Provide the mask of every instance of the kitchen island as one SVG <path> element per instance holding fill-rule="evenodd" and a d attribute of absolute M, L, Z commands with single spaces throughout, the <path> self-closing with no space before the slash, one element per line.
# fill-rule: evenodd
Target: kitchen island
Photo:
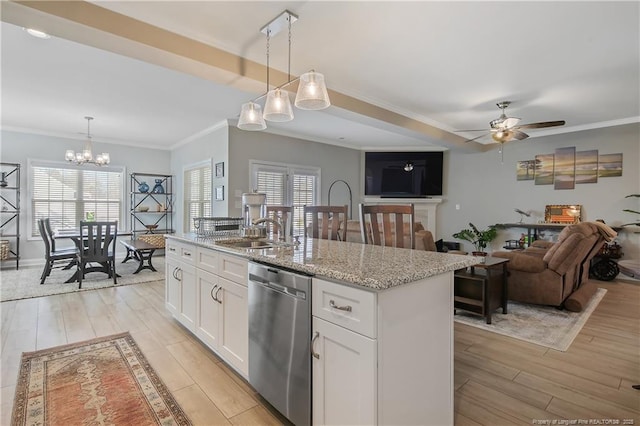
<path fill-rule="evenodd" d="M 476 263 L 471 257 L 448 254 L 315 239 L 302 240 L 298 246 L 276 244 L 270 248 L 250 249 L 235 247 L 232 240 L 215 240 L 189 235 L 167 235 L 167 307 L 179 321 L 246 378 L 248 373 L 247 282 L 247 262 L 253 261 L 312 276 L 312 334 L 308 337 L 312 347 L 313 387 L 312 392 L 313 424 L 453 424 L 453 271 Z"/>

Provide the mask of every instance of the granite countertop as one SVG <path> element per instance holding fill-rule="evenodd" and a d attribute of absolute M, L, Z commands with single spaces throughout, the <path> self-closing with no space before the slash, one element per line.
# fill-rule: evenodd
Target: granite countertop
<path fill-rule="evenodd" d="M 380 290 L 415 281 L 432 276 L 474 265 L 478 262 L 471 256 L 466 256 L 418 250 L 402 249 L 355 243 L 316 239 L 302 239 L 298 246 L 286 245 L 263 249 L 248 249 L 232 247 L 224 244 L 224 240 L 199 237 L 193 234 L 166 234 L 167 238 L 242 256 L 250 260 L 266 263 L 304 273 L 342 281 L 376 290 Z"/>

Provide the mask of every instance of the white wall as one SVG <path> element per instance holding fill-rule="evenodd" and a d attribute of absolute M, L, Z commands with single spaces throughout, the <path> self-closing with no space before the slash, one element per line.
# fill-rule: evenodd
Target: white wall
<path fill-rule="evenodd" d="M 360 151 L 331 145 L 262 132 L 250 132 L 231 127 L 229 133 L 229 159 L 230 163 L 229 172 L 230 199 L 229 210 L 231 216 L 241 216 L 241 197 L 236 195 L 250 191 L 249 160 L 259 160 L 300 165 L 321 167 L 321 203 L 326 204 L 330 185 L 338 179 L 348 182 L 353 194 L 353 207 L 355 211 L 359 202 L 360 186 Z M 348 188 L 343 184 L 336 184 L 332 190 L 331 199 L 331 205 L 349 204 Z M 352 216 L 357 219 L 357 213 Z"/>
<path fill-rule="evenodd" d="M 229 216 L 227 207 L 229 179 L 227 170 L 229 165 L 228 156 L 228 124 L 224 122 L 211 132 L 176 148 L 171 151 L 171 172 L 174 177 L 175 201 L 174 226 L 178 233 L 184 232 L 183 225 L 184 215 L 183 191 L 184 171 L 185 167 L 207 160 L 212 160 L 212 167 L 219 162 L 224 162 L 224 178 L 213 178 L 213 186 L 224 185 L 225 189 L 224 202 L 212 201 L 212 216 L 217 217 L 225 217 Z M 214 170 L 211 175 L 214 176 Z"/>
<path fill-rule="evenodd" d="M 28 197 L 28 172 L 27 159 L 58 161 L 64 162 L 64 154 L 67 149 L 82 149 L 84 142 L 79 140 L 16 132 L 2 130 L 1 135 L 0 158 L 2 162 L 21 163 L 21 209 L 20 224 L 21 242 L 20 249 L 21 265 L 25 265 L 42 263 L 44 258 L 44 246 L 41 239 L 29 239 L 27 235 L 28 223 L 33 219 Z M 125 167 L 125 173 L 126 191 L 129 191 L 129 173 L 135 172 L 167 174 L 171 173 L 170 164 L 170 152 L 165 150 L 152 149 L 94 142 L 93 147 L 94 153 L 106 151 L 110 154 L 111 165 Z M 126 205 L 125 214 L 125 229 L 129 229 L 130 225 L 129 206 L 129 197 L 125 196 Z M 12 262 L 7 262 L 9 266 L 16 265 Z"/>
<path fill-rule="evenodd" d="M 631 124 L 622 126 L 550 136 L 504 144 L 504 161 L 502 165 L 497 149 L 485 153 L 465 154 L 451 151 L 445 178 L 445 190 L 444 201 L 438 209 L 438 237 L 453 241 L 452 234 L 468 226 L 469 221 L 482 228 L 492 224 L 517 222 L 521 216 L 514 212 L 514 208 L 533 211 L 533 216 L 524 220 L 531 223 L 544 219 L 545 206 L 551 204 L 581 204 L 583 208 L 583 220 L 603 219 L 607 224 L 615 226 L 638 219 L 631 214 L 623 212 L 623 208 L 640 209 L 639 199 L 623 198 L 627 195 L 640 192 L 640 124 Z M 537 154 L 554 153 L 556 148 L 575 146 L 577 151 L 596 149 L 602 154 L 623 153 L 623 177 L 600 178 L 595 184 L 577 184 L 573 190 L 555 190 L 552 185 L 535 185 L 534 181 L 516 181 L 516 161 L 533 160 Z M 623 230 L 617 240 L 623 247 L 625 258 L 640 258 L 640 235 Z M 524 229 L 501 230 L 491 249 L 498 250 L 507 239 L 517 238 Z M 460 205 L 460 210 L 455 209 L 456 204 Z M 470 250 L 471 246 L 467 244 L 465 249 Z"/>

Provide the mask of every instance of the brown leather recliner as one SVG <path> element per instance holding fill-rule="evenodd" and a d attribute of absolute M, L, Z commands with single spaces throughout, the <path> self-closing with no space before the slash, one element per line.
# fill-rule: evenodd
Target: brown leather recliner
<path fill-rule="evenodd" d="M 587 279 L 590 260 L 598 251 L 605 241 L 599 229 L 602 225 L 597 225 L 592 222 L 583 222 L 578 224 L 567 226 L 560 234 L 557 242 L 551 245 L 539 243 L 521 252 L 494 252 L 492 256 L 511 259 L 507 265 L 508 271 L 508 299 L 521 302 L 546 305 L 561 306 L 567 297 Z"/>

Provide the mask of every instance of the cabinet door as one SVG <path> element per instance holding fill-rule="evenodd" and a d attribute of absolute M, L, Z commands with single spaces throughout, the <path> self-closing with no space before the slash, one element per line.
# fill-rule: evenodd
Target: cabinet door
<path fill-rule="evenodd" d="M 221 355 L 247 377 L 248 375 L 248 288 L 220 277 L 219 282 L 222 287 L 218 297 L 221 300 L 220 309 L 221 316 L 218 349 Z"/>
<path fill-rule="evenodd" d="M 181 304 L 181 285 L 179 278 L 180 263 L 171 256 L 166 256 L 165 259 L 166 268 L 165 277 L 165 303 L 166 307 L 173 315 L 177 317 L 179 313 Z"/>
<path fill-rule="evenodd" d="M 180 280 L 181 287 L 180 314 L 178 318 L 181 323 L 189 329 L 193 331 L 195 327 L 197 308 L 196 269 L 195 271 L 195 266 L 185 264 L 181 262 L 178 276 Z"/>
<path fill-rule="evenodd" d="M 220 304 L 217 299 L 221 292 L 219 285 L 219 278 L 215 275 L 205 271 L 198 269 L 196 275 L 197 280 L 198 304 L 196 323 L 196 335 L 213 350 L 218 350 L 218 339 L 220 324 Z"/>
<path fill-rule="evenodd" d="M 313 425 L 375 425 L 377 420 L 376 341 L 313 316 L 313 350 L 320 358 L 312 357 L 313 363 Z"/>

